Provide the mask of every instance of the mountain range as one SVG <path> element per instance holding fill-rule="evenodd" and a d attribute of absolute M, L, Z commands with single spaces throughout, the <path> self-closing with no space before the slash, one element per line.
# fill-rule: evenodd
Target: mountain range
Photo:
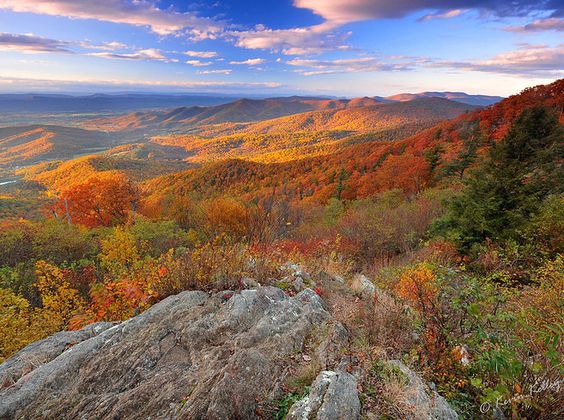
<path fill-rule="evenodd" d="M 375 98 L 339 99 L 341 100 L 297 97 L 258 100 L 242 99 L 225 104 L 207 107 L 182 107 L 171 110 L 138 112 L 124 115 L 90 120 L 83 124 L 84 128 L 115 132 L 140 131 L 154 133 L 161 133 L 165 130 L 194 133 L 195 128 L 228 123 L 245 123 L 269 120 L 292 115 L 301 115 L 301 121 L 297 122 L 297 127 L 288 124 L 288 120 L 273 121 L 274 125 L 283 125 L 279 130 L 336 129 L 347 129 L 352 121 L 363 117 L 363 122 L 359 124 L 364 130 L 379 124 L 377 114 L 386 113 L 388 117 L 393 114 L 397 114 L 397 118 L 403 118 L 406 111 L 410 109 L 427 116 L 433 115 L 436 120 L 453 117 L 464 111 L 472 109 L 474 106 L 439 98 L 418 98 L 412 101 L 397 102 L 383 102 Z M 313 127 L 318 123 L 324 127 Z M 247 130 L 247 125 L 241 129 Z M 229 130 L 234 129 L 230 125 Z"/>
<path fill-rule="evenodd" d="M 114 117 L 86 120 L 82 128 L 45 125 L 20 126 L 0 129 L 0 164 L 27 165 L 47 160 L 68 159 L 81 155 L 99 152 L 121 146 L 107 153 L 121 155 L 150 157 L 197 162 L 229 156 L 234 157 L 245 156 L 273 161 L 287 160 L 295 157 L 324 154 L 352 141 L 360 141 L 349 137 L 360 134 L 371 134 L 366 140 L 396 140 L 415 133 L 445 118 L 453 118 L 476 107 L 440 98 L 424 98 L 411 101 L 382 103 L 370 98 L 339 100 L 299 97 L 257 100 L 241 99 L 230 103 L 206 107 L 183 107 L 172 110 L 138 112 Z"/>
<path fill-rule="evenodd" d="M 180 94 L 175 95 L 167 94 L 126 93 L 120 94 L 97 94 L 80 96 L 60 94 L 0 94 L 0 112 L 9 113 L 90 113 L 105 112 L 124 113 L 142 110 L 200 106 L 211 106 L 225 104 L 244 97 L 245 95 Z M 414 94 L 406 93 L 385 97 L 378 96 L 352 99 L 353 100 L 322 97 L 291 96 L 270 98 L 274 102 L 300 102 L 304 103 L 327 102 L 326 107 L 334 106 L 339 107 L 342 102 L 362 102 L 366 105 L 378 102 L 388 102 L 409 100 L 424 97 L 440 97 L 474 105 L 487 106 L 497 102 L 503 98 L 497 96 L 471 95 L 460 92 L 425 92 Z M 313 106 L 308 110 L 318 109 Z"/>

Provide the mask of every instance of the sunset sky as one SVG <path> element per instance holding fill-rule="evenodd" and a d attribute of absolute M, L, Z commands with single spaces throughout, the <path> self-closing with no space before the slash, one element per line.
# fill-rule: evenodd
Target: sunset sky
<path fill-rule="evenodd" d="M 562 0 L 395 0 L 215 0 L 205 1 L 97 0 L 0 0 L 0 92 L 113 92 L 122 91 L 264 93 L 275 95 L 297 93 L 351 96 L 376 95 L 433 90 L 452 90 L 495 95 L 509 95 L 531 85 L 547 83 L 564 76 L 564 5 Z"/>

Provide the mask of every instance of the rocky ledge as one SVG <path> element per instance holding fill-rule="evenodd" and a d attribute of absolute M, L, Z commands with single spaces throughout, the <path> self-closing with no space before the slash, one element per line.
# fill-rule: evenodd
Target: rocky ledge
<path fill-rule="evenodd" d="M 308 288 L 291 298 L 275 287 L 265 287 L 238 293 L 224 292 L 211 296 L 203 292 L 191 291 L 167 298 L 140 315 L 117 325 L 105 323 L 91 326 L 82 331 L 60 333 L 25 348 L 0 366 L 0 379 L 5 387 L 0 393 L 0 418 L 113 418 L 260 418 L 262 406 L 283 396 L 282 386 L 293 356 L 302 352 L 305 340 L 314 329 L 332 319 L 319 296 Z M 326 341 L 318 347 L 331 347 Z"/>
<path fill-rule="evenodd" d="M 299 370 L 308 369 L 313 375 L 309 393 L 286 410 L 288 419 L 359 420 L 361 411 L 357 380 L 361 373 L 348 362 L 349 333 L 329 312 L 320 296 L 308 288 L 291 297 L 276 287 L 258 287 L 252 290 L 211 294 L 199 291 L 187 291 L 161 301 L 143 313 L 125 322 L 93 324 L 80 331 L 62 332 L 27 346 L 0 366 L 0 419 L 255 419 L 280 418 L 279 405 L 288 394 L 287 384 Z M 456 419 L 456 413 L 440 398 L 438 404 L 423 402 L 433 408 L 425 418 Z M 418 389 L 416 405 L 426 397 L 422 382 L 414 375 L 409 384 Z"/>

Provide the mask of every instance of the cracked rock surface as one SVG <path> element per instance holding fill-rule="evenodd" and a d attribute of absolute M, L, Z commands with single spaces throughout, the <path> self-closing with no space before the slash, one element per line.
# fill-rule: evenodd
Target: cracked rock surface
<path fill-rule="evenodd" d="M 226 300 L 219 296 L 196 291 L 185 292 L 167 298 L 140 315 L 119 324 L 96 324 L 81 331 L 60 333 L 27 347 L 0 366 L 0 378 L 10 378 L 10 383 L 0 391 L 0 418 L 112 419 L 145 418 L 186 418 L 195 419 L 260 418 L 260 403 L 281 397 L 280 386 L 287 374 L 288 360 L 292 354 L 301 351 L 304 341 L 314 328 L 332 318 L 317 295 L 308 288 L 291 298 L 275 287 L 265 287 L 254 290 L 243 290 Z"/>
<path fill-rule="evenodd" d="M 316 378 L 311 387 L 309 394 L 301 400 L 293 404 L 287 416 L 287 420 L 306 420 L 310 419 L 325 420 L 354 420 L 360 418 L 360 402 L 357 389 L 357 379 L 352 375 L 343 371 L 322 371 Z"/>

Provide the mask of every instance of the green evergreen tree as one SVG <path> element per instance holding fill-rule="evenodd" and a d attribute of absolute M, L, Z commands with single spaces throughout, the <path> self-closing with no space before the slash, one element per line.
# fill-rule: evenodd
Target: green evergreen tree
<path fill-rule="evenodd" d="M 496 241 L 511 239 L 519 239 L 520 232 L 532 217 L 538 213 L 544 199 L 549 195 L 561 193 L 564 188 L 564 176 L 562 164 L 564 157 L 564 132 L 555 115 L 544 108 L 532 108 L 522 112 L 504 139 L 491 147 L 488 158 L 469 178 L 465 189 L 461 195 L 452 200 L 448 214 L 437 227 L 458 243 L 461 249 L 467 251 L 474 245 L 482 242 L 487 238 Z"/>

